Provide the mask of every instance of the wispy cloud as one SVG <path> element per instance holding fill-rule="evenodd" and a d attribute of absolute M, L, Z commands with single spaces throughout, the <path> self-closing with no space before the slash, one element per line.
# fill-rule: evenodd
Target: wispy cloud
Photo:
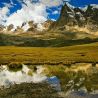
<path fill-rule="evenodd" d="M 64 3 L 63 2 L 62 0 L 39 0 L 40 2 L 41 3 L 47 6 L 48 7 L 58 6 Z"/>

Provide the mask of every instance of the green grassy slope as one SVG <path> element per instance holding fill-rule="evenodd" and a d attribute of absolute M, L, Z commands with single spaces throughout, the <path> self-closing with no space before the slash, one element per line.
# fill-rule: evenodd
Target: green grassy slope
<path fill-rule="evenodd" d="M 23 46 L 27 47 L 25 46 L 38 47 L 58 47 L 69 46 L 74 45 L 85 44 L 89 43 L 98 42 L 98 39 L 96 38 L 92 38 L 94 39 L 90 38 L 86 37 L 87 38 L 79 39 L 75 39 L 75 36 L 74 38 L 73 34 L 68 34 L 67 32 L 66 36 L 64 35 L 65 36 L 61 36 L 53 38 L 49 37 L 51 38 L 47 38 L 44 34 L 43 37 L 44 35 L 46 39 L 42 38 L 32 37 L 34 36 L 26 36 L 14 35 L 0 34 L 0 46 Z M 71 37 L 73 36 L 73 38 Z"/>

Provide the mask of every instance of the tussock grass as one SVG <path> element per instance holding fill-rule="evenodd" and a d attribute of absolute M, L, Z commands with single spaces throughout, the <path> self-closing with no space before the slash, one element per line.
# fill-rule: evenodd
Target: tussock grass
<path fill-rule="evenodd" d="M 68 66 L 70 66 L 70 64 L 86 62 L 84 63 L 97 63 L 98 61 L 98 43 L 94 43 L 92 44 L 81 45 L 71 46 L 64 47 L 60 48 L 62 47 L 55 48 L 57 47 L 53 48 L 49 47 L 45 48 L 41 47 L 37 48 L 39 47 L 22 47 L 6 46 L 1 46 L 0 49 L 0 64 L 8 64 L 12 62 L 16 62 L 32 65 L 45 65 L 43 64 L 52 65 L 58 65 L 62 64 Z"/>
<path fill-rule="evenodd" d="M 16 71 L 21 70 L 23 66 L 22 65 L 21 63 L 17 62 L 13 62 L 7 65 L 9 70 L 12 71 Z"/>

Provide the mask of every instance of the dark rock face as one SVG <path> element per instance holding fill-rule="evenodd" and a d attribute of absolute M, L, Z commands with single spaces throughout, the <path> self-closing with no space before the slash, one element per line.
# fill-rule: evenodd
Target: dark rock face
<path fill-rule="evenodd" d="M 65 4 L 62 8 L 61 13 L 56 25 L 58 26 L 69 25 L 75 25 L 76 23 L 75 17 L 74 10 L 71 8 L 65 3 Z"/>
<path fill-rule="evenodd" d="M 85 20 L 86 21 L 84 10 L 83 12 L 82 10 L 78 8 L 74 8 L 75 18 L 77 22 L 77 25 L 81 27 L 82 25 L 83 27 L 85 23 L 86 24 Z"/>
<path fill-rule="evenodd" d="M 74 10 L 71 8 L 66 4 L 62 7 L 62 8 L 61 12 L 60 17 L 57 22 L 58 27 L 59 26 L 63 25 L 61 26 L 66 25 L 75 25 L 76 23 L 75 16 L 74 18 L 75 14 L 74 16 Z"/>
<path fill-rule="evenodd" d="M 92 8 L 94 7 L 89 5 L 85 13 L 86 17 L 88 21 L 92 22 L 92 24 L 97 24 L 98 26 L 98 9 L 96 8 Z"/>

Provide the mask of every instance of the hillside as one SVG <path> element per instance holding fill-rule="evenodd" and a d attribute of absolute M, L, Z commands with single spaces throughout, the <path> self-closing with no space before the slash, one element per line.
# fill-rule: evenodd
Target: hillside
<path fill-rule="evenodd" d="M 75 37 L 73 36 L 70 36 L 70 34 L 68 34 L 65 36 L 51 38 L 49 39 L 50 38 L 45 39 L 40 37 L 37 38 L 32 36 L 28 36 L 20 35 L 21 36 L 17 35 L 14 35 L 0 34 L 0 46 L 23 46 L 28 47 L 26 46 L 33 47 L 57 47 L 70 46 L 74 45 L 87 44 L 91 43 L 98 42 L 98 38 L 94 38 L 94 39 L 88 37 L 83 39 L 75 39 L 73 38 L 72 40 L 72 37 Z M 66 37 L 67 35 L 67 39 Z"/>

